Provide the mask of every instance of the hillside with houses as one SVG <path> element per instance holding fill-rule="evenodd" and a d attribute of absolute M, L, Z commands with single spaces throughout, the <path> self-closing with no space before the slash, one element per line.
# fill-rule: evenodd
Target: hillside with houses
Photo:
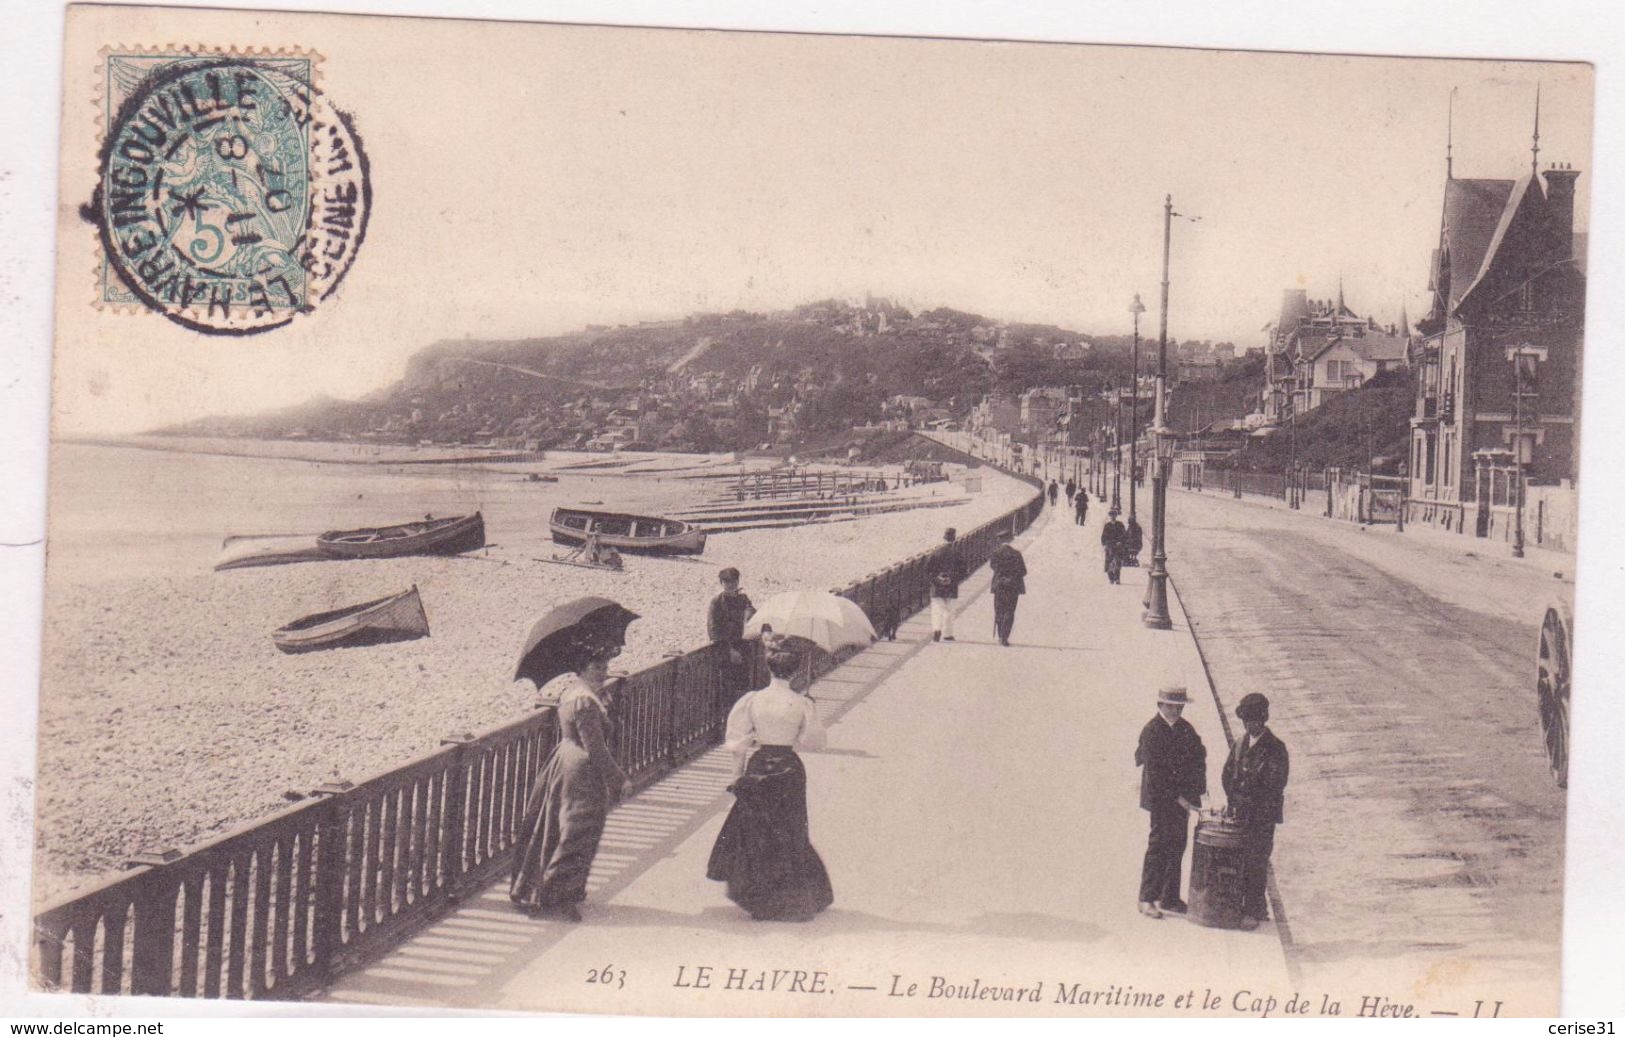
<path fill-rule="evenodd" d="M 827 299 L 776 313 L 704 313 L 677 320 L 594 327 L 554 337 L 496 341 L 468 338 L 436 342 L 411 357 L 402 380 L 360 400 L 315 399 L 293 408 L 252 416 L 214 417 L 159 431 L 170 434 L 472 445 L 527 451 L 557 447 L 598 449 L 637 448 L 689 451 L 797 449 L 860 428 L 893 430 L 964 423 L 989 398 L 1026 401 L 1030 413 L 1022 434 L 1043 437 L 1068 434 L 1064 414 L 1043 400 L 1095 401 L 1131 382 L 1129 336 L 1092 336 L 1051 325 L 1011 323 L 944 307 L 915 313 L 885 298 Z M 1215 377 L 1236 355 L 1230 343 L 1174 343 L 1177 360 L 1196 377 Z M 1141 378 L 1151 367 L 1152 344 L 1141 342 Z"/>

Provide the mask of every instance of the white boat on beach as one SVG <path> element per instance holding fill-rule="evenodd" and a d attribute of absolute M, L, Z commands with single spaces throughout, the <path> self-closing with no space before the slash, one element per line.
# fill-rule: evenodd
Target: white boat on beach
<path fill-rule="evenodd" d="M 429 637 L 429 625 L 415 584 L 408 590 L 395 595 L 304 617 L 283 626 L 271 635 L 277 648 L 287 654 L 343 646 L 369 645 Z"/>
<path fill-rule="evenodd" d="M 319 547 L 317 533 L 299 534 L 266 534 L 229 536 L 224 539 L 220 553 L 214 565 L 216 571 L 238 568 L 324 560 L 330 557 Z"/>

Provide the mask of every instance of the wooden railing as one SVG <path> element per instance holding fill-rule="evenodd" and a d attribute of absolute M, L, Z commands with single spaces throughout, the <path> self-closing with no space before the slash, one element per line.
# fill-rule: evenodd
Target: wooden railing
<path fill-rule="evenodd" d="M 464 893 L 480 888 L 509 867 L 532 778 L 557 742 L 555 713 L 548 708 L 481 736 L 449 739 L 434 753 L 356 784 L 325 786 L 316 798 L 166 860 L 153 860 L 44 910 L 35 917 L 35 970 L 43 988 L 71 992 L 241 999 L 294 999 L 324 986 L 345 968 L 393 945 L 404 933 L 434 920 Z M 706 646 L 625 677 L 613 707 L 614 752 L 636 785 L 644 785 L 720 742 L 726 717 L 716 649 Z M 1041 494 L 963 536 L 952 548 L 942 544 L 838 591 L 870 612 L 895 608 L 898 620 L 928 604 L 930 563 L 944 550 L 957 550 L 968 573 L 981 566 L 998 543 L 1026 529 L 1043 509 Z M 820 653 L 810 677 L 828 671 L 837 661 Z M 758 652 L 755 684 L 765 677 Z"/>

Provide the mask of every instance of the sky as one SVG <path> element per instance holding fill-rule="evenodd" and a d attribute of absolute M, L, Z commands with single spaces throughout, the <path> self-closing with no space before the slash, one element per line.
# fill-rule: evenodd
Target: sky
<path fill-rule="evenodd" d="M 131 432 L 212 414 L 253 412 L 322 394 L 355 398 L 398 379 L 410 354 L 439 339 L 520 337 L 733 308 L 773 310 L 820 298 L 886 295 L 916 309 L 945 305 L 1007 320 L 1056 323 L 1092 334 L 1126 334 L 1135 292 L 1150 306 L 1143 329 L 1156 330 L 1165 194 L 1183 215 L 1172 227 L 1169 335 L 1258 345 L 1286 287 L 1335 297 L 1384 323 L 1425 312 L 1428 256 L 1437 239 L 1449 98 L 1453 87 L 1455 175 L 1512 179 L 1528 170 L 1536 84 L 1541 88 L 1541 160 L 1590 169 L 1592 75 L 1589 66 L 860 37 L 631 29 L 194 11 L 178 37 L 160 12 L 77 8 L 69 19 L 60 194 L 54 428 L 58 435 Z M 292 326 L 243 340 L 198 335 L 150 313 L 107 313 L 90 305 L 98 239 L 76 213 L 94 185 L 95 120 L 72 100 L 95 97 L 96 50 L 106 44 L 157 38 L 221 39 L 318 50 L 326 95 L 354 115 L 371 159 L 375 197 L 368 239 L 338 294 Z M 1585 228 L 1589 178 L 1581 175 L 1576 223 Z"/>

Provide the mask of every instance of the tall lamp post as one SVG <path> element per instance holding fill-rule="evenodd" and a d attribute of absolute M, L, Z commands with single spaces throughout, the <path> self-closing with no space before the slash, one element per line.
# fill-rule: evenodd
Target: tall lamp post
<path fill-rule="evenodd" d="M 1293 468 L 1296 473 L 1299 463 L 1296 454 L 1296 401 L 1294 392 L 1294 398 L 1289 415 L 1290 426 L 1289 431 L 1289 451 L 1291 455 Z M 1302 509 L 1303 484 L 1301 475 L 1295 485 L 1295 491 L 1291 505 L 1293 509 Z"/>
<path fill-rule="evenodd" d="M 1514 459 L 1516 478 L 1515 519 L 1514 536 L 1511 553 L 1513 557 L 1521 558 L 1525 555 L 1524 504 L 1526 485 L 1526 471 L 1524 453 L 1525 442 L 1523 424 L 1525 391 L 1524 386 L 1525 360 L 1531 368 L 1538 361 L 1539 355 L 1535 348 L 1525 343 L 1507 350 L 1514 369 L 1514 418 L 1515 422 Z"/>
<path fill-rule="evenodd" d="M 1104 438 L 1102 429 L 1098 427 L 1094 430 L 1089 471 L 1090 475 L 1091 489 L 1097 501 L 1103 497 L 1102 466 L 1104 454 Z"/>
<path fill-rule="evenodd" d="M 1109 431 L 1109 417 L 1110 413 L 1109 408 L 1102 419 L 1098 433 L 1099 447 L 1096 459 L 1098 489 L 1096 496 L 1098 500 L 1105 504 L 1109 491 L 1108 454 L 1110 438 Z"/>
<path fill-rule="evenodd" d="M 1345 378 L 1345 388 L 1356 394 L 1361 435 L 1365 449 L 1365 482 L 1364 505 L 1360 517 L 1360 525 L 1369 526 L 1373 520 L 1375 483 L 1373 470 L 1374 462 L 1370 420 L 1367 411 L 1366 394 L 1359 391 L 1359 384 L 1357 378 Z"/>
<path fill-rule="evenodd" d="M 1287 410 L 1288 432 L 1288 479 L 1288 506 L 1292 509 L 1300 509 L 1300 481 L 1297 468 L 1295 424 L 1295 401 L 1289 396 L 1289 405 Z"/>
<path fill-rule="evenodd" d="M 1167 592 L 1168 579 L 1166 545 L 1167 486 L 1172 453 L 1172 437 L 1166 423 L 1167 367 L 1167 323 L 1169 292 L 1169 260 L 1173 211 L 1170 195 L 1166 195 L 1164 210 L 1164 242 L 1159 335 L 1158 372 L 1156 380 L 1153 440 L 1156 462 L 1153 483 L 1152 561 L 1143 622 L 1147 627 L 1164 630 L 1172 628 Z"/>
<path fill-rule="evenodd" d="M 1112 456 L 1113 462 L 1112 497 L 1109 512 L 1114 516 L 1121 513 L 1121 466 L 1122 455 L 1121 448 L 1123 431 L 1122 418 L 1122 395 L 1120 387 L 1114 393 L 1114 423 L 1112 431 Z"/>
<path fill-rule="evenodd" d="M 1133 318 L 1132 376 L 1131 387 L 1130 470 L 1130 486 L 1129 521 L 1131 525 L 1136 522 L 1137 475 L 1138 471 L 1137 454 L 1137 443 L 1139 428 L 1138 403 L 1138 353 L 1140 341 L 1139 323 L 1140 315 L 1146 311 L 1137 292 L 1130 307 Z"/>
<path fill-rule="evenodd" d="M 1103 425 L 1095 430 L 1095 448 L 1091 463 L 1091 473 L 1093 478 L 1096 501 L 1104 499 L 1105 494 L 1104 467 L 1105 457 L 1105 432 Z"/>

